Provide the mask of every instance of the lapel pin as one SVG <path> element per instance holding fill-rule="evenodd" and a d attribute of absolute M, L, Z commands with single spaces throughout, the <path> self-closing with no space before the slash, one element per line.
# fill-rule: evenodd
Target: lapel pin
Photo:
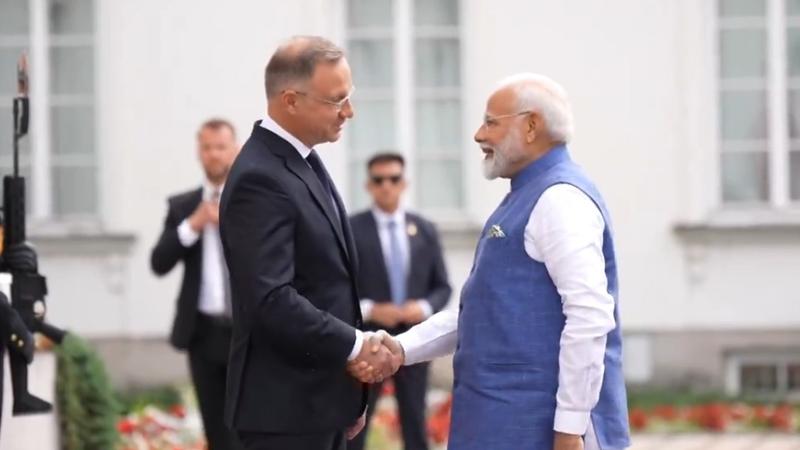
<path fill-rule="evenodd" d="M 495 224 L 490 227 L 486 235 L 490 238 L 503 238 L 506 236 L 500 225 L 496 224 Z"/>
<path fill-rule="evenodd" d="M 407 225 L 407 234 L 410 236 L 416 236 L 418 229 L 415 223 L 411 222 Z"/>

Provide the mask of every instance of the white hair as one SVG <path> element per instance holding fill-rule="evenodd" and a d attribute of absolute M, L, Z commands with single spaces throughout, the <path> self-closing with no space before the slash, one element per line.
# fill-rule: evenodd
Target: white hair
<path fill-rule="evenodd" d="M 571 138 L 573 131 L 573 117 L 571 107 L 565 89 L 559 84 L 550 78 L 540 74 L 530 73 L 520 73 L 505 78 L 498 83 L 497 90 L 512 88 L 517 98 L 517 106 L 520 111 L 531 111 L 540 114 L 543 118 L 551 138 L 559 142 L 567 143 Z"/>

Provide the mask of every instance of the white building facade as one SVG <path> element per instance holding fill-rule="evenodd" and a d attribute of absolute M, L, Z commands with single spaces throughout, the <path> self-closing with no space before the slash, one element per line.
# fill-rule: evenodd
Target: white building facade
<path fill-rule="evenodd" d="M 372 152 L 391 149 L 406 154 L 411 185 L 407 204 L 437 221 L 444 238 L 450 275 L 456 292 L 468 273 L 479 228 L 509 187 L 506 181 L 484 181 L 479 167 L 482 155 L 472 137 L 495 81 L 512 73 L 527 71 L 544 73 L 562 83 L 572 97 L 576 126 L 572 155 L 593 176 L 613 214 L 620 266 L 622 318 L 626 339 L 626 366 L 631 383 L 706 387 L 734 393 L 754 391 L 783 395 L 800 392 L 800 299 L 795 287 L 800 274 L 800 7 L 797 0 L 564 0 L 361 0 L 233 1 L 0 0 L 0 112 L 10 110 L 16 54 L 23 48 L 31 52 L 33 135 L 23 148 L 23 171 L 29 175 L 30 234 L 42 254 L 40 265 L 50 284 L 50 319 L 96 341 L 119 383 L 157 382 L 185 373 L 182 361 L 165 346 L 181 271 L 159 280 L 149 271 L 149 253 L 161 229 L 168 195 L 198 186 L 203 176 L 195 157 L 195 129 L 213 115 L 233 120 L 243 141 L 265 110 L 262 73 L 268 57 L 281 40 L 296 34 L 325 35 L 347 48 L 355 82 L 355 116 L 341 142 L 319 149 L 352 211 L 365 205 L 363 164 Z M 0 134 L 0 169 L 10 168 L 10 122 Z"/>

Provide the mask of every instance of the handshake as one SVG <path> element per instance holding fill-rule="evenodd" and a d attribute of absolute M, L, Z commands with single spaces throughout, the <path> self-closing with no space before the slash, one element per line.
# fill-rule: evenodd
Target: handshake
<path fill-rule="evenodd" d="M 348 363 L 347 370 L 353 377 L 364 383 L 378 383 L 395 374 L 405 359 L 405 353 L 400 343 L 385 331 L 381 330 L 377 332 L 365 332 L 361 351 L 356 358 Z"/>

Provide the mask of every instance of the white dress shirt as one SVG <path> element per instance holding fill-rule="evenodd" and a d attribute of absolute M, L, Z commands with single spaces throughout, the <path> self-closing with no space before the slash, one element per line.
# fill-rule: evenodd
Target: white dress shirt
<path fill-rule="evenodd" d="M 605 222 L 598 208 L 588 196 L 572 185 L 560 184 L 546 189 L 532 211 L 525 229 L 524 242 L 526 253 L 534 260 L 544 263 L 561 297 L 566 321 L 560 342 L 559 365 L 559 383 L 554 430 L 570 434 L 586 435 L 586 450 L 598 448 L 591 426 L 590 413 L 598 401 L 604 372 L 604 359 L 607 334 L 615 328 L 614 299 L 608 292 L 605 271 L 605 259 L 602 251 Z M 449 309 L 441 312 L 397 337 L 406 352 L 405 365 L 413 364 L 449 354 L 455 351 L 457 340 L 458 310 Z"/>
<path fill-rule="evenodd" d="M 177 229 L 178 237 L 181 244 L 187 248 L 192 246 L 202 237 L 203 241 L 202 264 L 202 269 L 199 295 L 198 310 L 205 314 L 214 316 L 226 313 L 224 272 L 222 267 L 223 259 L 221 252 L 221 244 L 218 226 L 210 223 L 206 224 L 200 233 L 192 229 L 187 218 L 180 223 Z M 215 187 L 207 181 L 203 183 L 202 196 L 203 202 L 211 199 L 215 190 L 219 190 L 218 194 L 220 195 L 224 186 Z"/>
<path fill-rule="evenodd" d="M 277 123 L 268 115 L 261 121 L 261 127 L 262 127 L 276 134 L 291 144 L 305 161 L 310 154 L 312 149 L 307 146 Z M 362 348 L 364 336 L 362 331 L 355 328 L 355 342 L 350 354 L 348 357 L 348 361 L 355 359 L 360 352 Z"/>
<path fill-rule="evenodd" d="M 382 210 L 377 207 L 373 207 L 371 211 L 375 220 L 377 228 L 385 266 L 388 272 L 390 266 L 391 242 L 391 231 L 389 225 L 392 220 L 395 224 L 394 232 L 397 240 L 400 244 L 402 256 L 406 268 L 406 272 L 409 273 L 410 265 L 410 244 L 406 221 L 406 213 L 403 208 L 399 208 L 393 213 L 388 213 Z M 361 314 L 365 321 L 370 318 L 372 309 L 375 303 L 374 299 L 365 298 L 360 301 Z M 426 299 L 417 299 L 423 311 L 424 318 L 430 317 L 433 311 L 432 307 Z"/>

